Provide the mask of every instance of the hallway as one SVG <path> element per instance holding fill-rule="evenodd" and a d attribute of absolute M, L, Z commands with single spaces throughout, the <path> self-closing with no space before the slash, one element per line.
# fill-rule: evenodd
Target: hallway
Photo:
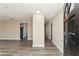
<path fill-rule="evenodd" d="M 19 42 L 18 40 L 11 41 L 13 40 L 6 40 L 0 41 L 0 56 L 61 56 L 62 54 L 57 48 L 54 44 L 52 44 L 47 38 L 45 41 L 45 48 L 33 48 L 32 45 L 32 41 L 31 40 L 23 42 Z"/>
<path fill-rule="evenodd" d="M 53 4 L 52 2 L 52 4 L 48 3 L 44 4 L 45 3 L 39 4 L 41 3 L 35 4 L 37 3 L 32 4 L 22 3 L 18 4 L 20 3 L 9 3 L 5 4 L 7 3 L 2 4 L 4 3 L 0 4 L 1 7 L 0 8 L 1 9 L 0 12 L 1 12 L 0 15 L 1 16 L 0 19 L 0 55 L 5 56 L 32 56 L 32 55 L 35 56 L 57 56 L 62 55 L 63 51 L 63 44 L 64 46 L 63 42 L 64 38 L 63 37 L 64 34 L 62 33 L 64 32 L 63 29 L 63 16 L 64 12 L 63 7 L 65 5 L 60 3 L 56 4 L 58 3 Z M 45 39 L 45 34 L 49 39 Z M 27 39 L 23 39 L 25 38 L 27 37 Z M 61 36 L 60 34 L 61 32 Z M 50 41 L 48 40 L 52 40 Z M 53 41 L 53 45 L 52 43 Z M 7 8 L 4 8 L 5 7 Z M 20 40 L 21 39 L 23 40 Z M 37 48 L 34 48 L 35 47 Z"/>

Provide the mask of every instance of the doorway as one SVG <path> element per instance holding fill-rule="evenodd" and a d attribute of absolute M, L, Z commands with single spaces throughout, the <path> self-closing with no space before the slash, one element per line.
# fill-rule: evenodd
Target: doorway
<path fill-rule="evenodd" d="M 20 40 L 21 42 L 27 40 L 28 38 L 28 27 L 27 23 L 20 23 Z"/>
<path fill-rule="evenodd" d="M 52 40 L 52 22 L 51 24 L 51 42 Z"/>

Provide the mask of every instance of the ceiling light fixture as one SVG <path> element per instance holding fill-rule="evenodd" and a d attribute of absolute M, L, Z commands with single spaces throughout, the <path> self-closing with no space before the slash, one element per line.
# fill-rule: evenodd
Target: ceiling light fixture
<path fill-rule="evenodd" d="M 36 13 L 40 13 L 40 11 L 36 11 Z"/>

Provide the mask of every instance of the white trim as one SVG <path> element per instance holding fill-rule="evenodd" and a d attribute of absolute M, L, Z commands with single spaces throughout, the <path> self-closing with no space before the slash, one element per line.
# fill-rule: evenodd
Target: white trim
<path fill-rule="evenodd" d="M 52 41 L 55 46 L 56 44 L 56 46 L 62 53 L 63 55 L 63 50 L 55 43 Z"/>
<path fill-rule="evenodd" d="M 30 37 L 28 37 L 28 40 L 32 40 L 32 38 Z"/>
<path fill-rule="evenodd" d="M 35 45 L 37 44 L 34 45 L 33 43 L 32 47 L 45 47 L 44 44 L 40 45 L 42 44 L 37 45 L 39 44 Z"/>
<path fill-rule="evenodd" d="M 0 40 L 20 40 L 20 38 L 0 38 Z"/>

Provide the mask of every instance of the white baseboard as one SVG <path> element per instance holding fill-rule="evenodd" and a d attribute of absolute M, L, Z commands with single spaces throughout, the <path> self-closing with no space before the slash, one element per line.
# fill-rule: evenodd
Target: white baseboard
<path fill-rule="evenodd" d="M 20 38 L 0 38 L 0 40 L 20 40 Z"/>
<path fill-rule="evenodd" d="M 63 50 L 55 43 L 53 41 L 54 46 L 55 44 L 56 46 L 62 53 L 63 55 Z"/>
<path fill-rule="evenodd" d="M 32 40 L 32 38 L 30 37 L 28 37 L 28 40 Z"/>
<path fill-rule="evenodd" d="M 45 45 L 42 45 L 38 44 L 40 45 L 36 44 L 33 44 L 32 47 L 45 47 Z"/>

